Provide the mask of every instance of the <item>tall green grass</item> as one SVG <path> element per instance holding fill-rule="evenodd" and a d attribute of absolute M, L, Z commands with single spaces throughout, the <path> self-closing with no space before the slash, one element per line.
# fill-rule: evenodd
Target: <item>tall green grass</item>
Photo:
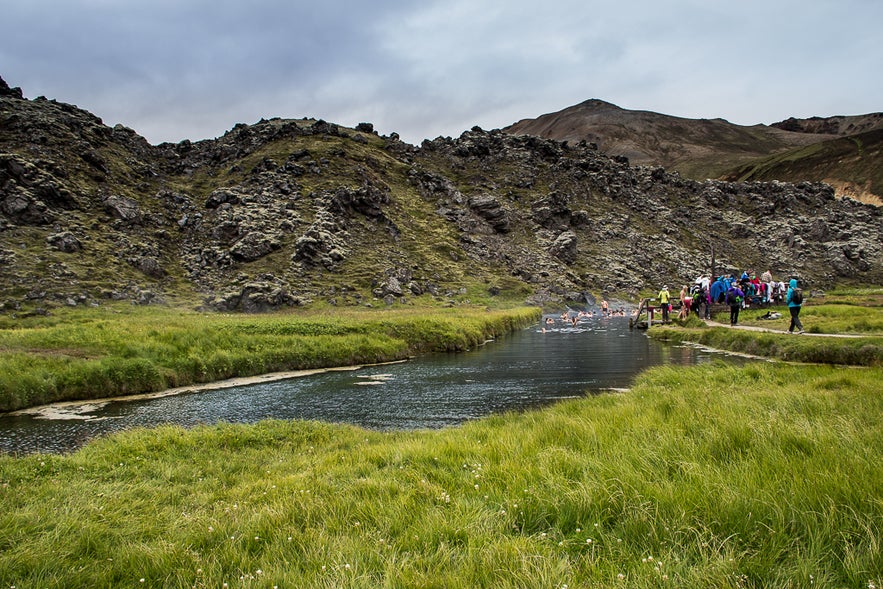
<path fill-rule="evenodd" d="M 655 327 L 649 331 L 650 337 L 666 342 L 690 342 L 717 349 L 787 361 L 797 362 L 865 366 L 883 366 L 883 337 L 834 338 L 830 337 L 804 337 L 782 333 L 767 333 L 718 327 L 710 328 L 683 328 Z"/>
<path fill-rule="evenodd" d="M 236 315 L 204 314 L 164 308 L 113 307 L 83 311 L 57 311 L 55 316 L 16 321 L 5 319 L 0 325 L 0 412 L 61 400 L 87 399 L 156 391 L 172 387 L 279 371 L 371 363 L 405 358 L 421 352 L 464 350 L 536 320 L 540 310 L 529 308 L 489 311 L 483 308 L 461 306 L 453 309 L 411 308 L 384 310 L 317 310 L 261 315 Z"/>
<path fill-rule="evenodd" d="M 806 331 L 810 333 L 827 334 L 855 334 L 873 336 L 883 336 L 883 307 L 870 308 L 840 303 L 812 306 L 805 307 L 801 312 L 800 317 Z M 768 311 L 766 309 L 752 310 L 740 315 L 740 323 L 750 325 L 782 330 L 787 330 L 790 323 L 790 315 L 787 309 L 783 307 L 780 311 L 782 315 L 781 319 L 769 321 L 758 319 Z"/>
<path fill-rule="evenodd" d="M 652 369 L 639 378 L 632 391 L 563 402 L 549 409 L 491 417 L 456 428 L 438 431 L 377 433 L 352 427 L 303 422 L 266 421 L 254 426 L 221 425 L 188 431 L 172 427 L 132 431 L 93 442 L 70 456 L 0 457 L 0 583 L 24 587 L 401 587 L 883 587 L 883 398 L 880 394 L 881 369 L 810 367 L 757 363 L 739 367 L 720 365 Z"/>
<path fill-rule="evenodd" d="M 854 334 L 870 336 L 883 336 L 883 295 L 880 288 L 858 289 L 834 291 L 823 296 L 812 297 L 802 308 L 800 317 L 806 331 L 811 333 L 826 334 Z M 790 314 L 787 306 L 754 308 L 743 311 L 740 315 L 740 324 L 783 330 L 787 330 L 790 323 Z M 776 320 L 765 320 L 759 319 L 770 311 L 780 312 L 781 318 Z M 726 322 L 729 310 L 716 315 L 717 320 Z"/>
<path fill-rule="evenodd" d="M 771 331 L 763 332 L 707 326 L 692 315 L 686 322 L 676 322 L 680 327 L 655 328 L 649 331 L 649 336 L 663 341 L 696 343 L 714 348 L 792 362 L 823 363 L 843 365 L 878 366 L 883 364 L 883 300 L 877 289 L 855 290 L 841 290 L 823 297 L 815 297 L 802 308 L 800 317 L 806 331 L 811 334 L 858 336 L 849 338 L 831 337 L 802 337 L 785 333 L 790 323 L 790 314 L 786 306 L 753 308 L 742 311 L 739 323 L 743 326 L 761 327 Z M 781 318 L 773 320 L 762 319 L 771 311 L 780 312 Z M 715 314 L 716 321 L 728 321 L 728 312 Z"/>

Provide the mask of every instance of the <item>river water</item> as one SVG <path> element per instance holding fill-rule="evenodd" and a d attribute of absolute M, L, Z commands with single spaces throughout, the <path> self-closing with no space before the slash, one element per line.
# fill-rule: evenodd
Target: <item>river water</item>
<path fill-rule="evenodd" d="M 435 428 L 455 425 L 493 413 L 545 406 L 558 400 L 629 387 L 637 373 L 650 366 L 662 364 L 694 365 L 722 356 L 692 347 L 673 346 L 652 341 L 643 332 L 629 329 L 627 317 L 596 317 L 582 320 L 575 328 L 558 321 L 553 326 L 542 322 L 468 352 L 424 356 L 408 362 L 326 373 L 279 381 L 149 399 L 90 403 L 52 420 L 28 415 L 0 415 L 0 451 L 9 453 L 64 452 L 75 450 L 91 438 L 130 428 L 177 424 L 187 427 L 220 422 L 252 423 L 267 418 L 316 420 L 349 423 L 377 430 Z"/>

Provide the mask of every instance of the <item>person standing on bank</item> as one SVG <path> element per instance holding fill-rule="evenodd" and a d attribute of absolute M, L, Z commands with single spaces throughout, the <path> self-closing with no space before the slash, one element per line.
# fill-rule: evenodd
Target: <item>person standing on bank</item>
<path fill-rule="evenodd" d="M 660 302 L 660 306 L 662 310 L 663 323 L 669 323 L 669 318 L 670 294 L 667 285 L 664 285 L 658 296 Z"/>
<path fill-rule="evenodd" d="M 726 292 L 726 301 L 730 308 L 730 326 L 737 326 L 739 314 L 745 297 L 744 291 L 741 290 L 736 283 L 733 283 Z"/>
<path fill-rule="evenodd" d="M 786 297 L 786 302 L 788 306 L 791 317 L 791 321 L 788 332 L 794 334 L 795 327 L 798 331 L 797 334 L 803 334 L 804 330 L 801 322 L 799 316 L 802 306 L 803 297 L 802 290 L 797 287 L 798 283 L 797 279 L 791 279 L 789 285 Z"/>

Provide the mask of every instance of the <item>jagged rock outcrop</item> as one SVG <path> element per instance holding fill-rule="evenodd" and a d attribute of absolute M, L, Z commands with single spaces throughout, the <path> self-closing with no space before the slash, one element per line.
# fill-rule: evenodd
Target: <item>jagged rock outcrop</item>
<path fill-rule="evenodd" d="M 567 230 L 558 235 L 555 239 L 550 248 L 550 254 L 566 263 L 572 263 L 576 261 L 578 253 L 577 246 L 578 237 L 573 231 Z"/>
<path fill-rule="evenodd" d="M 346 246 L 348 235 L 344 229 L 340 226 L 336 218 L 327 210 L 318 211 L 315 221 L 295 243 L 295 249 L 292 259 L 307 266 L 313 266 L 320 265 L 328 269 L 333 269 L 335 265 L 344 259 L 349 251 Z"/>
<path fill-rule="evenodd" d="M 21 88 L 12 88 L 8 86 L 7 82 L 0 76 L 0 97 L 7 97 L 21 99 L 23 98 L 23 94 Z"/>
<path fill-rule="evenodd" d="M 505 233 L 509 231 L 509 225 L 510 221 L 508 213 L 493 195 L 485 194 L 469 197 L 468 202 L 469 206 L 476 214 L 487 222 L 496 232 Z"/>
<path fill-rule="evenodd" d="M 230 253 L 234 260 L 246 262 L 251 262 L 269 254 L 281 247 L 281 241 L 278 235 L 268 234 L 256 231 L 248 233 L 234 244 L 230 249 Z"/>
<path fill-rule="evenodd" d="M 129 258 L 128 263 L 133 267 L 137 269 L 144 274 L 150 277 L 158 279 L 165 277 L 167 274 L 161 263 L 156 257 L 148 256 Z"/>
<path fill-rule="evenodd" d="M 12 222 L 27 225 L 45 225 L 53 222 L 58 211 L 77 207 L 78 203 L 69 190 L 60 187 L 58 179 L 51 173 L 40 168 L 39 164 L 47 165 L 50 170 L 55 167 L 39 160 L 32 163 L 14 154 L 0 153 L 0 211 Z"/>
<path fill-rule="evenodd" d="M 625 158 L 609 158 L 588 142 L 567 143 L 474 128 L 457 138 L 440 138 L 412 147 L 395 136 L 379 137 L 368 123 L 351 130 L 323 121 L 270 119 L 235 127 L 218 139 L 152 146 L 130 128 L 104 126 L 100 119 L 71 105 L 44 99 L 26 100 L 3 83 L 0 90 L 0 299 L 10 303 L 127 298 L 138 304 L 154 304 L 175 289 L 187 289 L 217 310 L 254 312 L 303 303 L 320 296 L 349 304 L 402 301 L 414 296 L 458 297 L 465 283 L 484 283 L 488 292 L 527 287 L 538 301 L 558 301 L 612 292 L 626 296 L 707 273 L 713 246 L 717 272 L 769 268 L 779 276 L 795 274 L 818 286 L 851 279 L 883 284 L 883 217 L 879 208 L 836 197 L 828 185 L 814 183 L 691 181 L 657 167 L 631 166 Z"/>
<path fill-rule="evenodd" d="M 128 224 L 140 224 L 143 220 L 143 216 L 137 201 L 131 198 L 115 195 L 111 195 L 102 200 L 106 212 L 116 219 Z"/>
<path fill-rule="evenodd" d="M 416 280 L 411 269 L 405 268 L 390 268 L 385 270 L 382 276 L 374 281 L 372 293 L 377 297 L 389 302 L 397 298 L 411 295 L 418 296 L 428 292 L 438 295 L 438 287 L 433 281 L 428 281 L 423 284 Z"/>
<path fill-rule="evenodd" d="M 46 239 L 47 243 L 54 248 L 65 253 L 74 253 L 79 251 L 82 249 L 82 245 L 79 239 L 72 233 L 68 231 L 63 231 L 63 232 L 50 235 Z"/>
<path fill-rule="evenodd" d="M 305 302 L 292 294 L 288 286 L 284 282 L 280 282 L 274 276 L 268 276 L 259 281 L 248 282 L 236 290 L 215 297 L 207 302 L 209 307 L 221 311 L 240 311 L 248 313 L 256 313 L 269 311 L 280 307 L 301 305 Z"/>

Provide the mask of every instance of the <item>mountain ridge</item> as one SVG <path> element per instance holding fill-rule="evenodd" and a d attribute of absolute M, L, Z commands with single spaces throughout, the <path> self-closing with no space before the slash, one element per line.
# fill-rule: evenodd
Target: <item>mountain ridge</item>
<path fill-rule="evenodd" d="M 252 125 L 238 124 L 217 139 L 151 145 L 135 131 L 121 125 L 108 127 L 95 115 L 68 104 L 42 98 L 27 100 L 11 89 L 0 94 L 0 304 L 7 311 L 37 306 L 98 304 L 112 298 L 143 304 L 182 304 L 215 310 L 254 312 L 321 301 L 338 305 L 407 303 L 413 297 L 429 297 L 452 304 L 475 296 L 508 295 L 552 305 L 599 296 L 633 297 L 707 273 L 710 249 L 715 248 L 716 270 L 771 269 L 779 278 L 796 274 L 818 289 L 848 280 L 883 284 L 883 211 L 850 199 L 835 200 L 832 188 L 818 183 L 693 181 L 658 167 L 632 166 L 623 157 L 611 157 L 585 141 L 571 143 L 473 128 L 457 138 L 437 138 L 413 147 L 394 135 L 380 137 L 368 122 L 351 129 L 315 119 L 263 119 Z"/>
<path fill-rule="evenodd" d="M 814 117 L 807 119 L 790 118 L 771 125 L 736 125 L 721 118 L 709 119 L 692 119 L 639 110 L 628 110 L 598 99 L 590 99 L 574 106 L 531 119 L 523 119 L 503 129 L 508 133 L 537 135 L 545 138 L 576 142 L 582 140 L 594 142 L 606 153 L 628 157 L 632 163 L 639 165 L 659 165 L 694 179 L 746 177 L 744 170 L 773 156 L 789 153 L 792 160 L 807 146 L 883 128 L 883 113 L 850 116 Z M 789 176 L 787 171 L 767 171 L 763 178 L 790 181 L 823 181 L 830 178 L 836 186 L 852 187 L 848 194 L 875 204 L 883 204 L 883 181 L 874 178 L 872 183 L 854 181 L 851 168 L 845 167 L 832 175 L 832 166 L 826 166 L 828 176 L 814 175 L 807 165 L 802 176 Z"/>

